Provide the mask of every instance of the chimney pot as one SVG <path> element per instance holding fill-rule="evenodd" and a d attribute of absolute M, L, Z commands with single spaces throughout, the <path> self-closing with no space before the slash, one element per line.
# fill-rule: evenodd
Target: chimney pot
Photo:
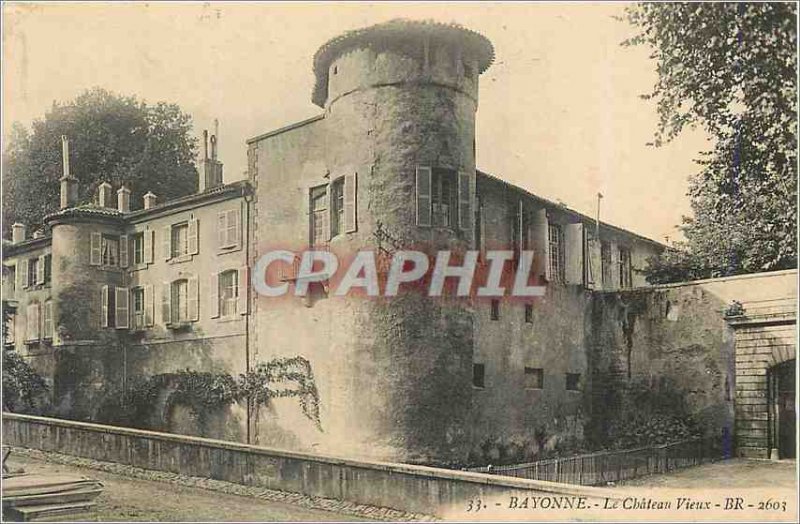
<path fill-rule="evenodd" d="M 12 225 L 12 243 L 15 244 L 25 241 L 26 237 L 26 225 L 17 222 Z"/>
<path fill-rule="evenodd" d="M 157 205 L 157 196 L 151 192 L 147 192 L 143 197 L 144 201 L 144 209 L 151 209 Z"/>
<path fill-rule="evenodd" d="M 126 213 L 130 212 L 130 197 L 131 191 L 124 186 L 117 190 L 117 207 L 118 211 L 122 213 Z"/>
<path fill-rule="evenodd" d="M 97 191 L 98 203 L 99 206 L 105 208 L 114 208 L 111 191 L 112 191 L 112 187 L 110 183 L 106 182 L 102 182 L 98 187 Z"/>

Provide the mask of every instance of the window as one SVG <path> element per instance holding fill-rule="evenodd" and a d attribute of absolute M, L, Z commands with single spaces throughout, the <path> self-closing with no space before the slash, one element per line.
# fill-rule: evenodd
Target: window
<path fill-rule="evenodd" d="M 173 225 L 171 229 L 171 257 L 174 258 L 183 256 L 189 254 L 189 230 L 188 223 L 180 223 L 182 224 Z"/>
<path fill-rule="evenodd" d="M 238 270 L 229 270 L 219 274 L 219 310 L 222 317 L 228 317 L 236 315 L 239 295 L 238 284 Z"/>
<path fill-rule="evenodd" d="M 566 390 L 571 391 L 580 391 L 580 379 L 581 375 L 578 373 L 566 373 Z"/>
<path fill-rule="evenodd" d="M 145 257 L 144 253 L 145 245 L 144 233 L 138 233 L 133 235 L 132 239 L 133 255 L 133 261 L 134 265 L 140 265 L 145 263 Z"/>
<path fill-rule="evenodd" d="M 171 292 L 171 323 L 179 323 L 189 321 L 188 308 L 188 281 L 184 279 L 182 280 L 178 280 L 172 283 Z"/>
<path fill-rule="evenodd" d="M 132 320 L 132 327 L 135 329 L 140 329 L 144 328 L 146 324 L 145 317 L 145 291 L 143 287 L 139 287 L 131 289 Z"/>
<path fill-rule="evenodd" d="M 229 248 L 239 246 L 240 230 L 240 222 L 241 210 L 237 208 L 218 213 L 218 242 L 220 248 Z"/>
<path fill-rule="evenodd" d="M 457 192 L 456 187 L 456 172 L 448 169 L 435 168 L 432 170 L 431 187 L 432 225 L 443 227 L 456 227 Z"/>
<path fill-rule="evenodd" d="M 27 305 L 26 314 L 26 341 L 38 341 L 40 338 L 40 305 L 37 303 Z"/>
<path fill-rule="evenodd" d="M 311 189 L 311 236 L 310 243 L 312 247 L 324 245 L 328 241 L 327 222 L 327 188 L 324 186 Z"/>
<path fill-rule="evenodd" d="M 543 389 L 543 382 L 544 376 L 542 368 L 524 367 L 524 377 L 525 389 Z"/>
<path fill-rule="evenodd" d="M 621 247 L 619 249 L 619 257 L 618 261 L 619 269 L 619 288 L 631 288 L 631 270 L 632 272 L 631 263 L 631 253 L 629 249 Z"/>
<path fill-rule="evenodd" d="M 102 304 L 101 327 L 115 327 L 116 313 L 116 294 L 113 286 L 103 286 L 101 290 L 102 298 L 101 296 Z"/>
<path fill-rule="evenodd" d="M 43 338 L 48 339 L 53 339 L 53 315 L 52 300 L 48 300 L 44 302 Z"/>
<path fill-rule="evenodd" d="M 38 283 L 38 274 L 40 270 L 39 261 L 39 257 L 35 258 L 28 259 L 27 287 L 34 286 Z"/>
<path fill-rule="evenodd" d="M 491 301 L 491 305 L 490 316 L 491 320 L 499 320 L 500 312 L 500 304 L 498 299 L 492 299 Z"/>
<path fill-rule="evenodd" d="M 611 251 L 610 244 L 607 242 L 601 242 L 601 267 L 602 285 L 604 289 L 610 289 L 613 285 L 612 274 Z"/>
<path fill-rule="evenodd" d="M 114 267 L 118 265 L 119 261 L 119 238 L 115 236 L 103 235 L 101 243 L 102 263 L 103 266 L 107 266 Z"/>
<path fill-rule="evenodd" d="M 549 255 L 550 271 L 551 279 L 556 282 L 565 282 L 565 257 L 563 231 L 561 226 L 557 224 L 549 224 L 548 229 Z"/>
<path fill-rule="evenodd" d="M 16 340 L 15 326 L 16 322 L 16 311 L 10 308 L 8 315 L 8 317 L 4 332 L 4 345 L 9 346 L 13 346 Z"/>
<path fill-rule="evenodd" d="M 531 304 L 525 304 L 525 322 L 528 323 L 533 323 L 533 305 Z"/>
<path fill-rule="evenodd" d="M 481 388 L 485 388 L 485 364 L 475 363 L 473 365 L 473 377 L 472 382 L 474 387 Z"/>

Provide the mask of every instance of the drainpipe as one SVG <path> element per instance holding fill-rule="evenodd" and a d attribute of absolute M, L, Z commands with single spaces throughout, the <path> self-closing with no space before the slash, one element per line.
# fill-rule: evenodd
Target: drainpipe
<path fill-rule="evenodd" d="M 247 193 L 245 188 L 244 200 L 246 204 L 245 209 L 246 220 L 245 221 L 245 247 L 246 265 L 249 277 L 252 269 L 250 262 L 250 211 L 252 199 L 252 195 Z M 246 375 L 250 370 L 250 317 L 253 313 L 253 308 L 251 303 L 250 284 L 248 281 L 248 289 L 244 292 L 248 292 L 248 309 L 245 318 L 245 367 Z M 248 397 L 246 405 L 246 443 L 251 444 L 251 399 Z"/>

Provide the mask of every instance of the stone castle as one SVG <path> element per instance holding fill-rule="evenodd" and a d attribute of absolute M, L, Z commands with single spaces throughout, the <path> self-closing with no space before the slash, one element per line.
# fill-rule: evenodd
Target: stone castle
<path fill-rule="evenodd" d="M 95 420 L 99 398 L 110 384 L 126 384 L 139 377 L 185 369 L 241 373 L 277 357 L 303 356 L 311 365 L 319 392 L 321 429 L 305 418 L 293 399 L 275 399 L 265 411 L 232 408 L 205 418 L 203 425 L 161 396 L 154 407 L 153 428 L 297 449 L 414 462 L 464 460 L 494 442 L 512 443 L 530 454 L 563 441 L 581 440 L 598 402 L 600 368 L 615 376 L 631 372 L 630 344 L 627 364 L 620 360 L 632 329 L 628 309 L 604 298 L 625 290 L 647 288 L 642 271 L 648 258 L 664 249 L 661 244 L 531 194 L 475 167 L 475 127 L 479 78 L 495 58 L 489 40 L 460 26 L 428 22 L 394 21 L 338 36 L 321 47 L 312 61 L 316 81 L 311 101 L 323 110 L 318 116 L 247 140 L 248 180 L 225 184 L 214 135 L 204 137 L 199 193 L 159 204 L 156 195 L 146 194 L 141 209 L 132 209 L 128 189 L 101 185 L 93 203 L 78 202 L 66 141 L 60 211 L 45 218 L 48 233 L 27 238 L 25 225 L 15 223 L 12 242 L 4 244 L 4 293 L 16 313 L 5 345 L 23 354 L 48 380 L 63 416 Z M 259 255 L 273 249 L 326 249 L 343 257 L 365 248 L 384 254 L 422 246 L 427 250 L 533 250 L 535 276 L 547 289 L 545 298 L 466 300 L 406 293 L 388 299 L 330 295 L 323 283 L 305 297 L 266 298 L 251 292 L 250 273 Z M 714 370 L 712 394 L 700 403 L 715 406 L 714 424 L 729 424 L 734 406 L 724 399 L 735 387 L 726 364 L 733 353 L 715 349 L 723 334 L 706 343 Z M 598 358 L 600 338 L 608 342 L 610 358 Z M 287 267 L 283 280 L 296 285 L 296 268 Z M 661 307 L 674 290 L 647 306 Z"/>

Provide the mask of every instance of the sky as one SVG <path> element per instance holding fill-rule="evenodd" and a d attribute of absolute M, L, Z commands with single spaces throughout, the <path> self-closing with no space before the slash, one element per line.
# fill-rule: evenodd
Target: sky
<path fill-rule="evenodd" d="M 193 117 L 196 134 L 213 129 L 213 119 L 220 120 L 219 150 L 227 182 L 245 178 L 246 139 L 323 112 L 310 101 L 313 83 L 312 56 L 322 44 L 343 32 L 400 17 L 459 23 L 488 37 L 495 47 L 496 61 L 481 77 L 476 128 L 477 168 L 594 217 L 598 192 L 602 193 L 600 219 L 660 241 L 679 239 L 680 215 L 689 214 L 688 177 L 699 170 L 693 160 L 712 145 L 700 130 L 689 131 L 662 148 L 648 146 L 658 122 L 654 102 L 639 97 L 650 91 L 657 77 L 649 49 L 624 47 L 619 44 L 635 31 L 626 22 L 614 19 L 624 11 L 621 3 L 277 3 L 44 3 L 3 4 L 3 136 L 15 121 L 28 127 L 56 101 L 68 101 L 90 87 L 101 87 L 150 102 L 174 102 Z"/>

